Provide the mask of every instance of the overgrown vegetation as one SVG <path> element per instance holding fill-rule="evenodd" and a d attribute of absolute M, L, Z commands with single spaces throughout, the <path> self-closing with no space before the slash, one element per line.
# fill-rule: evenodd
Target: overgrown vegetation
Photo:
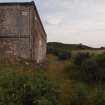
<path fill-rule="evenodd" d="M 91 88 L 92 87 L 84 83 L 76 83 L 75 87 L 74 88 L 74 93 L 75 91 L 74 96 L 73 94 L 71 101 L 70 99 L 70 104 L 68 105 L 105 105 L 105 90 L 104 90 L 101 88 L 96 87 L 95 89 Z"/>
<path fill-rule="evenodd" d="M 71 53 L 69 49 L 67 48 L 66 48 L 60 44 L 57 43 L 54 45 L 50 43 L 48 45 L 48 50 L 47 48 L 48 52 L 47 50 L 48 54 L 52 54 L 58 57 L 59 60 L 64 60 L 72 58 L 71 57 Z"/>
<path fill-rule="evenodd" d="M 80 43 L 81 44 L 67 44 L 55 42 L 50 42 L 47 44 L 48 48 L 59 48 L 69 50 L 74 50 L 87 49 L 93 49 L 91 47 L 84 45 Z"/>
<path fill-rule="evenodd" d="M 74 56 L 71 52 L 72 47 L 70 50 L 67 46 L 65 47 L 64 47 L 65 45 L 58 43 L 54 43 L 54 45 L 51 44 L 53 43 L 49 43 L 48 50 L 48 54 L 52 54 L 56 56 L 58 56 L 57 54 L 63 50 L 65 51 L 69 51 L 71 54 L 71 56 L 66 58 L 67 62 L 65 62 L 64 69 L 63 73 L 67 76 L 66 77 L 68 76 L 67 80 L 71 81 L 72 84 L 68 84 L 67 82 L 67 86 L 71 85 L 72 85 L 73 88 L 71 88 L 70 99 L 66 99 L 64 94 L 64 101 L 63 105 L 105 105 L 105 86 L 104 82 L 105 80 L 105 52 L 101 53 L 102 52 L 98 53 L 97 54 L 97 50 L 96 53 L 91 53 L 91 51 L 93 49 L 89 48 L 87 49 L 91 49 L 89 52 L 84 52 L 76 53 Z M 62 63 L 64 61 L 58 61 Z M 65 88 L 67 89 L 69 87 Z M 79 48 L 81 49 L 80 46 Z M 69 100 L 69 102 L 67 101 Z M 65 77 L 64 78 L 65 80 Z"/>
<path fill-rule="evenodd" d="M 58 86 L 52 81 L 48 79 L 44 72 L 40 71 L 34 74 L 16 74 L 16 72 L 10 71 L 6 72 L 8 71 L 0 71 L 0 105 L 58 105 L 59 95 Z"/>
<path fill-rule="evenodd" d="M 69 75 L 69 79 L 74 81 L 74 88 L 72 90 L 73 92 L 72 97 L 70 101 L 69 105 L 105 105 L 105 83 L 104 85 L 105 77 L 105 52 L 103 53 L 98 54 L 82 53 L 77 53 L 75 57 L 74 56 L 70 63 L 70 64 L 67 65 L 65 69 L 65 72 L 66 70 L 68 77 Z"/>
<path fill-rule="evenodd" d="M 0 63 L 0 105 L 105 105 L 105 83 L 104 85 L 105 77 L 105 53 L 93 53 L 85 52 L 87 51 L 78 53 L 80 48 L 80 46 L 77 53 L 73 54 L 71 48 L 68 47 L 68 44 L 66 47 L 61 44 L 57 43 L 56 42 L 54 46 L 50 45 L 50 48 L 48 45 L 48 57 L 46 65 L 42 69 L 41 64 L 38 68 L 34 66 L 34 64 L 30 62 L 27 65 L 27 61 L 22 61 L 21 63 L 17 64 L 18 63 L 12 65 L 7 63 L 6 61 L 6 65 L 2 63 L 1 65 Z"/>
<path fill-rule="evenodd" d="M 96 55 L 92 55 L 94 54 L 90 55 L 89 53 L 78 53 L 74 59 L 73 62 L 73 64 L 68 66 L 67 69 L 69 72 L 70 70 L 70 76 L 71 78 L 71 74 L 73 78 L 77 80 L 84 81 L 90 83 L 103 84 L 105 80 L 105 53 L 100 54 Z"/>

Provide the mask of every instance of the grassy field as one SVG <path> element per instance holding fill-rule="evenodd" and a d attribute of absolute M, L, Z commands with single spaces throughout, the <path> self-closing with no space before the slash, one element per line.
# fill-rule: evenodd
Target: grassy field
<path fill-rule="evenodd" d="M 97 50 L 93 49 L 92 50 L 86 49 L 84 50 L 72 50 L 72 53 L 75 54 L 80 52 L 84 53 L 88 53 L 86 52 L 93 54 L 99 54 L 105 52 L 105 49 L 101 49 Z"/>
<path fill-rule="evenodd" d="M 18 64 L 20 65 L 16 64 L 0 64 L 0 74 L 1 72 L 5 73 L 14 72 L 17 74 L 24 75 L 31 75 L 35 73 L 36 72 L 41 69 L 43 71 L 44 71 L 49 79 L 56 82 L 56 83 L 60 85 L 60 101 L 59 105 L 63 105 L 65 104 L 65 100 L 68 100 L 68 102 L 71 94 L 72 83 L 73 82 L 69 80 L 66 75 L 64 71 L 65 66 L 69 64 L 71 62 L 67 60 L 63 61 L 57 60 L 59 59 L 55 56 L 50 54 L 48 55 L 47 56 L 47 63 L 45 68 L 44 69 L 41 67 L 36 67 L 33 65 L 28 65 Z"/>
<path fill-rule="evenodd" d="M 48 64 L 47 71 L 46 72 L 49 78 L 59 83 L 60 83 L 61 87 L 61 98 L 60 105 L 64 105 L 66 99 L 66 103 L 70 103 L 68 102 L 71 95 L 72 94 L 73 82 L 69 80 L 67 76 L 64 71 L 65 66 L 71 63 L 70 62 L 69 60 L 63 61 L 58 60 L 58 58 L 57 57 L 50 54 L 47 59 L 48 59 Z"/>
<path fill-rule="evenodd" d="M 68 67 L 66 66 L 71 65 L 73 60 L 74 60 L 74 56 L 75 56 L 79 53 L 81 52 L 84 53 L 88 52 L 92 54 L 100 54 L 104 52 L 105 50 L 96 50 L 84 49 L 86 50 L 80 49 L 82 50 L 73 50 L 71 51 L 72 57 L 68 59 L 64 60 L 62 60 L 58 59 L 58 57 L 52 54 L 47 54 L 47 59 L 46 66 L 43 68 L 39 67 L 35 67 L 32 63 L 32 65 L 28 65 L 20 64 L 21 65 L 13 64 L 15 65 L 7 64 L 1 64 L 0 66 L 0 70 L 3 71 L 14 71 L 14 69 L 17 74 L 25 75 L 23 74 L 33 74 L 40 69 L 46 73 L 47 77 L 51 80 L 55 81 L 56 83 L 60 85 L 60 98 L 59 105 L 72 105 L 70 104 L 70 100 L 71 100 L 73 95 L 75 95 L 74 88 L 75 83 L 76 85 L 76 81 L 73 80 L 69 78 L 69 77 L 66 71 L 65 67 Z M 97 86 L 92 85 L 90 86 L 89 87 L 91 91 L 91 93 L 97 91 Z M 99 105 L 98 103 L 97 105 Z"/>
<path fill-rule="evenodd" d="M 99 50 L 101 49 L 97 50 L 93 49 L 92 50 L 88 49 L 83 50 L 83 49 L 81 50 L 73 50 L 71 51 L 72 55 L 71 59 L 65 60 L 59 60 L 58 57 L 51 54 L 48 54 L 47 58 L 48 62 L 48 64 L 46 72 L 49 78 L 51 78 L 53 80 L 58 81 L 56 82 L 60 83 L 61 87 L 61 98 L 60 105 L 69 105 L 70 100 L 72 99 L 72 95 L 76 93 L 72 90 L 74 90 L 75 81 L 71 80 L 70 79 L 65 71 L 65 67 L 67 67 L 67 65 L 70 65 L 74 59 L 75 56 L 79 53 L 85 53 L 89 52 L 88 53 L 97 55 L 98 54 L 103 54 L 101 53 L 105 52 L 105 50 Z M 97 90 L 97 86 L 91 85 L 90 88 L 92 94 L 95 94 Z"/>

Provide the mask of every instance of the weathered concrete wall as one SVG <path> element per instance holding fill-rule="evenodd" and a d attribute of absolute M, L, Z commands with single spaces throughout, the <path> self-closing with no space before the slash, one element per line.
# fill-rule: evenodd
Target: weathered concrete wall
<path fill-rule="evenodd" d="M 45 59 L 46 55 L 46 37 L 45 32 L 41 23 L 40 18 L 37 11 L 35 6 L 33 2 L 32 5 L 23 5 L 19 4 L 11 5 L 0 5 L 0 40 L 0 55 L 7 56 L 11 56 L 11 55 L 27 59 L 31 59 L 36 61 L 39 62 L 43 61 Z"/>
<path fill-rule="evenodd" d="M 35 6 L 33 8 L 34 13 L 33 11 L 34 19 L 34 24 L 33 22 L 34 26 L 33 24 L 34 28 L 33 30 L 34 32 L 34 39 L 33 37 L 35 44 L 34 42 L 34 47 L 35 59 L 37 59 L 37 62 L 40 62 L 45 60 L 46 56 L 46 39 L 47 39 L 45 31 L 44 32 L 43 28 L 39 15 Z"/>
<path fill-rule="evenodd" d="M 6 53 L 10 53 L 14 55 L 14 54 L 19 57 L 29 58 L 28 59 L 31 57 L 31 53 L 30 51 L 31 47 L 30 36 L 31 38 L 31 33 L 30 29 L 31 19 L 30 20 L 31 16 L 30 7 L 25 6 L 21 6 L 15 5 L 17 6 L 0 6 L 0 13 L 3 13 L 0 16 L 0 42 L 2 47 L 2 51 L 0 49 L 1 53 L 3 51 L 4 52 L 4 56 L 5 56 L 9 55 Z M 4 46 L 7 45 L 6 47 Z"/>
<path fill-rule="evenodd" d="M 23 36 L 21 35 L 30 35 L 30 30 L 29 25 L 30 27 L 29 22 L 30 22 L 29 17 L 30 19 L 29 8 L 31 7 L 20 6 L 16 5 L 18 6 L 0 6 L 0 14 L 1 12 L 0 18 L 1 22 L 0 23 L 0 35 L 4 35 L 2 36 L 9 35 L 9 36 L 13 35 L 15 36 L 19 35 Z"/>
<path fill-rule="evenodd" d="M 14 56 L 21 57 L 29 59 L 30 57 L 30 55 L 31 51 L 30 53 L 29 39 L 23 38 L 17 39 L 19 38 L 1 38 L 0 41 L 0 54 L 4 56 L 12 56 L 13 55 Z"/>

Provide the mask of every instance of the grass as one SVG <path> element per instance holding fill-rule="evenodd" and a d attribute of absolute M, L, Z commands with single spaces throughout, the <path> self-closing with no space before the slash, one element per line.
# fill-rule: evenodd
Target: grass
<path fill-rule="evenodd" d="M 72 81 L 69 80 L 66 75 L 64 71 L 65 66 L 71 62 L 68 60 L 62 61 L 64 60 L 59 61 L 57 57 L 52 55 L 48 55 L 47 58 L 47 65 L 46 69 L 44 69 L 46 73 L 46 75 L 47 75 L 49 79 L 53 80 L 58 83 L 60 84 L 61 90 L 60 105 L 64 105 L 65 101 L 65 100 L 69 100 L 70 94 L 71 96 Z M 34 72 L 35 72 L 40 68 L 37 68 L 32 65 L 25 65 L 21 64 L 23 65 L 19 64 L 20 65 L 15 64 L 11 65 L 12 64 L 0 64 L 0 72 L 6 72 L 8 73 L 14 71 L 16 73 L 18 73 L 22 75 L 22 74 L 25 75 L 34 74 Z"/>
<path fill-rule="evenodd" d="M 70 101 L 71 98 L 72 100 L 72 97 L 75 93 L 74 89 L 74 85 L 78 82 L 70 80 L 70 78 L 68 78 L 66 71 L 65 73 L 65 68 L 66 66 L 71 64 L 71 63 L 74 58 L 73 58 L 78 52 L 82 52 L 84 53 L 89 52 L 91 54 L 99 54 L 104 52 L 105 50 L 73 50 L 72 53 L 72 58 L 68 60 L 64 60 L 64 61 L 58 59 L 57 57 L 50 54 L 49 53 L 47 60 L 48 58 L 48 63 L 46 72 L 49 78 L 53 80 L 58 81 L 61 85 L 61 100 L 60 105 L 69 105 Z M 94 85 L 92 85 L 90 86 L 89 87 L 91 91 L 90 92 L 93 97 L 95 93 L 95 89 L 96 91 L 98 88 L 98 87 Z"/>
<path fill-rule="evenodd" d="M 66 66 L 70 64 L 73 58 L 72 58 L 68 60 L 59 60 L 56 56 L 49 54 L 47 56 L 47 65 L 45 69 L 44 69 L 49 79 L 53 80 L 60 84 L 61 90 L 60 101 L 59 105 L 69 105 L 69 101 L 72 97 L 72 96 L 74 93 L 73 89 L 74 87 L 75 81 L 70 80 L 67 75 L 65 71 L 64 72 L 65 66 Z M 0 64 L 0 71 L 14 71 L 14 69 L 16 73 L 25 74 L 32 74 L 40 68 L 35 68 L 34 65 L 22 65 L 24 64 L 20 65 L 22 64 L 19 65 L 15 64 L 11 66 L 11 64 Z M 74 55 L 78 53 L 79 52 L 86 52 L 99 54 L 105 51 L 105 50 L 73 50 L 72 53 Z M 90 87 L 94 90 L 93 88 L 95 87 Z"/>
<path fill-rule="evenodd" d="M 93 49 L 89 50 L 90 49 L 86 49 L 84 50 L 72 50 L 73 55 L 74 54 L 77 54 L 79 52 L 86 53 L 87 52 L 93 54 L 99 54 L 105 52 L 105 49 L 101 49 L 97 50 Z"/>
<path fill-rule="evenodd" d="M 48 61 L 48 64 L 46 72 L 49 78 L 60 83 L 61 87 L 61 98 L 60 105 L 64 105 L 66 99 L 66 104 L 69 103 L 69 99 L 72 93 L 73 87 L 73 81 L 69 80 L 67 77 L 67 75 L 64 71 L 65 66 L 69 64 L 70 62 L 70 60 L 66 60 L 64 61 L 60 60 L 59 61 L 57 57 L 52 55 L 48 55 L 48 59 L 47 57 Z"/>

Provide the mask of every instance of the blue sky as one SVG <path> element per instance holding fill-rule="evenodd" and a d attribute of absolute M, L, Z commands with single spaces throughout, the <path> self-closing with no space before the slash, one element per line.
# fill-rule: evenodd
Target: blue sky
<path fill-rule="evenodd" d="M 68 43 L 77 43 L 75 44 L 82 43 L 91 46 L 96 47 L 105 46 L 105 0 L 37 0 L 35 1 L 37 7 L 46 31 L 47 33 L 48 41 L 54 41 Z M 29 0 L 22 0 L 25 1 L 31 1 Z M 11 0 L 11 1 L 15 1 L 15 0 Z M 16 1 L 20 1 L 18 0 L 16 0 Z M 4 0 L 7 1 L 9 0 Z"/>

